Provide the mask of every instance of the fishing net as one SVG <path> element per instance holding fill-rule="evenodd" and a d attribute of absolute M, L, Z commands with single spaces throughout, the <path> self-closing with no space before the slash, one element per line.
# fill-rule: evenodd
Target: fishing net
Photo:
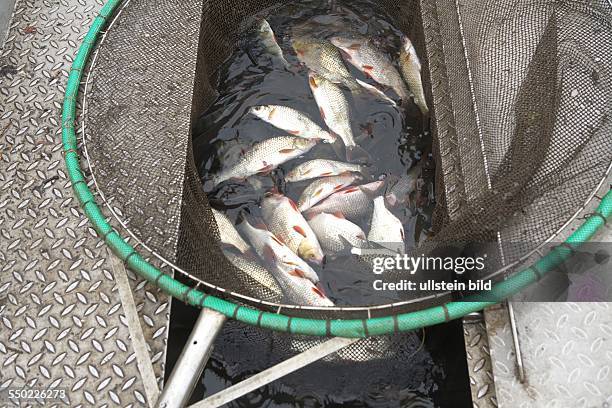
<path fill-rule="evenodd" d="M 492 270 L 516 264 L 554 237 L 593 195 L 610 170 L 612 146 L 610 113 L 612 93 L 612 12 L 608 1 L 487 1 L 409 0 L 377 2 L 393 23 L 413 40 L 417 53 L 421 56 L 426 96 L 431 107 L 430 124 L 434 139 L 433 154 L 436 165 L 436 209 L 433 219 L 435 235 L 418 251 L 432 253 L 450 243 L 482 242 L 494 257 Z M 252 277 L 250 272 L 236 268 L 224 256 L 219 245 L 219 234 L 195 164 L 190 130 L 197 119 L 217 98 L 215 72 L 235 48 L 240 28 L 248 18 L 272 6 L 286 7 L 290 2 L 252 0 L 191 2 L 164 0 L 155 5 L 139 0 L 132 0 L 115 9 L 107 20 L 111 22 L 88 68 L 83 113 L 87 159 L 100 196 L 133 239 L 133 245 L 171 266 L 180 281 L 228 300 L 287 315 L 321 319 L 387 316 L 440 304 L 452 298 L 450 293 L 429 293 L 427 298 L 403 299 L 398 302 L 321 310 L 283 305 L 279 294 Z"/>

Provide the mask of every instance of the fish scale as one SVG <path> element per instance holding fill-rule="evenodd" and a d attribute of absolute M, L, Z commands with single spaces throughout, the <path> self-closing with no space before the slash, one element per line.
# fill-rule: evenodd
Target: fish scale
<path fill-rule="evenodd" d="M 336 137 L 327 132 L 305 114 L 304 113 L 290 107 L 278 105 L 266 105 L 262 106 L 255 106 L 250 109 L 250 113 L 270 124 L 293 135 L 308 139 L 318 140 L 322 140 L 327 143 L 333 143 L 336 139 Z"/>
<path fill-rule="evenodd" d="M 302 192 L 297 204 L 300 211 L 305 211 L 336 192 L 348 186 L 361 179 L 360 175 L 352 173 L 347 173 L 342 175 L 322 178 L 314 181 Z"/>
<path fill-rule="evenodd" d="M 244 253 L 248 251 L 250 247 L 249 246 L 240 235 L 231 221 L 227 215 L 217 210 L 212 209 L 213 215 L 217 224 L 220 236 L 221 242 L 227 245 L 233 246 L 241 252 Z"/>
<path fill-rule="evenodd" d="M 401 221 L 387 209 L 384 196 L 380 196 L 374 199 L 374 208 L 372 216 L 371 226 L 367 238 L 369 242 L 377 243 L 394 250 L 398 250 L 401 254 L 405 253 L 405 238 L 404 229 Z"/>
<path fill-rule="evenodd" d="M 415 103 L 419 108 L 423 114 L 428 114 L 429 110 L 427 104 L 424 93 L 421 75 L 421 64 L 415 49 L 412 43 L 408 37 L 404 36 L 402 39 L 402 47 L 400 53 L 400 66 L 402 74 L 405 80 L 413 94 Z"/>
<path fill-rule="evenodd" d="M 262 201 L 261 207 L 264 220 L 269 229 L 273 233 L 296 254 L 307 261 L 321 265 L 323 261 L 324 256 L 316 236 L 294 202 L 289 198 L 283 195 L 275 193 L 268 193 Z"/>
<path fill-rule="evenodd" d="M 333 160 L 321 159 L 314 159 L 301 164 L 297 166 L 289 172 L 285 178 L 287 182 L 295 182 L 308 180 L 321 177 L 337 176 L 347 172 L 365 173 L 366 167 L 358 164 L 348 163 Z"/>
<path fill-rule="evenodd" d="M 253 227 L 248 221 L 242 220 L 241 229 L 253 247 L 255 251 L 268 267 L 270 272 L 275 278 L 287 300 L 295 305 L 330 306 L 334 305 L 314 283 L 319 281 L 315 271 L 311 268 L 285 245 L 271 232 L 265 229 Z M 307 277 L 312 275 L 317 278 L 313 281 Z"/>
<path fill-rule="evenodd" d="M 256 174 L 270 172 L 280 165 L 286 162 L 296 158 L 310 151 L 317 143 L 316 141 L 297 137 L 283 136 L 271 138 L 256 144 L 252 148 L 247 150 L 237 163 L 217 174 L 213 179 L 213 183 L 217 185 L 225 181 L 232 179 L 243 179 Z"/>
<path fill-rule="evenodd" d="M 320 213 L 311 218 L 308 222 L 317 235 L 324 251 L 330 254 L 336 254 L 345 251 L 350 251 L 351 247 L 362 248 L 367 245 L 365 232 L 357 225 L 339 215 L 324 213 Z"/>
<path fill-rule="evenodd" d="M 339 50 L 332 44 L 328 41 L 304 36 L 294 36 L 292 43 L 294 49 L 299 60 L 303 63 L 311 70 L 322 76 L 328 80 L 338 84 L 343 84 L 352 90 L 360 90 L 361 88 L 357 83 L 346 66 Z"/>
<path fill-rule="evenodd" d="M 349 187 L 333 194 L 323 201 L 305 212 L 307 217 L 313 216 L 320 213 L 341 213 L 346 218 L 352 220 L 359 221 L 370 215 L 373 207 L 373 198 L 384 185 L 384 181 L 377 181 L 365 185 L 353 187 Z"/>
<path fill-rule="evenodd" d="M 309 84 L 323 119 L 326 124 L 332 132 L 340 137 L 346 148 L 346 156 L 348 161 L 360 158 L 366 159 L 370 156 L 358 146 L 356 142 L 352 126 L 352 110 L 349 101 L 340 87 L 322 76 L 310 71 L 309 78 Z"/>
<path fill-rule="evenodd" d="M 379 50 L 377 48 L 371 40 L 364 37 L 343 37 L 337 36 L 330 39 L 333 44 L 344 51 L 349 62 L 366 75 L 382 85 L 387 86 L 395 91 L 403 102 L 401 103 L 406 103 L 409 94 L 405 84 L 400 74 L 389 57 Z"/>

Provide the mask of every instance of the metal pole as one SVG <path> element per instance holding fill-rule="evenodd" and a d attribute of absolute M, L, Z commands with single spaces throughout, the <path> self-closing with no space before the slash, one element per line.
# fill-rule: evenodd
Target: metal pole
<path fill-rule="evenodd" d="M 359 340 L 359 339 L 334 338 L 321 344 L 311 348 L 247 379 L 205 399 L 189 407 L 190 408 L 208 408 L 219 407 L 232 401 L 273 381 L 291 373 L 328 355 L 338 351 L 343 348 Z"/>
<path fill-rule="evenodd" d="M 197 321 L 183 350 L 157 403 L 157 408 L 181 408 L 186 406 L 212 352 L 213 344 L 227 317 L 219 313 L 208 309 L 203 309 L 200 314 Z"/>
<path fill-rule="evenodd" d="M 515 352 L 515 356 L 516 360 L 520 383 L 525 383 L 525 373 L 520 345 L 518 334 L 518 330 L 515 317 L 514 310 L 513 306 L 511 301 L 508 301 L 507 304 L 511 326 L 511 330 Z"/>

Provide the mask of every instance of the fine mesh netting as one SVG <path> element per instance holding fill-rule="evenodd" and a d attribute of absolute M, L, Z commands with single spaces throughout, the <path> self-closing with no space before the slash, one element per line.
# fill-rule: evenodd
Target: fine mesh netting
<path fill-rule="evenodd" d="M 430 124 L 434 139 L 433 155 L 436 162 L 437 207 L 434 218 L 435 235 L 419 251 L 436 251 L 442 242 L 490 242 L 499 266 L 510 264 L 549 239 L 577 212 L 609 170 L 612 148 L 610 114 L 612 83 L 612 13 L 608 1 L 463 1 L 410 0 L 378 2 L 393 23 L 413 40 L 417 53 L 421 56 L 426 97 L 431 108 Z M 132 0 L 109 30 L 93 67 L 86 114 L 88 155 L 98 187 L 128 230 L 153 252 L 190 277 L 190 282 L 212 286 L 232 299 L 270 309 L 282 301 L 278 291 L 228 262 L 218 246 L 219 235 L 195 164 L 189 127 L 216 99 L 215 69 L 232 53 L 245 20 L 267 8 L 291 2 L 253 1 L 162 2 L 154 7 L 142 1 Z M 364 304 L 360 309 L 325 311 L 298 311 L 284 306 L 283 312 L 318 317 L 368 317 L 417 309 L 448 298 L 443 297 L 402 307 Z"/>

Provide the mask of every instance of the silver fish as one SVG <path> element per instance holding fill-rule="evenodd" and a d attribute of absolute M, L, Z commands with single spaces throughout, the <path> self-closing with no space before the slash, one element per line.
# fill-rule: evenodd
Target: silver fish
<path fill-rule="evenodd" d="M 266 19 L 261 19 L 263 20 L 259 21 L 256 27 L 258 36 L 266 52 L 272 56 L 278 59 L 285 67 L 289 67 L 290 65 L 284 57 L 283 52 L 278 43 L 275 35 L 269 23 Z"/>
<path fill-rule="evenodd" d="M 276 295 L 279 296 L 283 294 L 276 280 L 269 271 L 260 264 L 255 254 L 249 253 L 242 255 L 236 254 L 231 251 L 224 251 L 225 257 L 237 268 L 243 271 L 253 279 Z"/>
<path fill-rule="evenodd" d="M 377 181 L 365 185 L 348 187 L 333 194 L 322 202 L 306 211 L 305 214 L 308 218 L 320 213 L 326 212 L 327 213 L 341 214 L 348 219 L 358 221 L 371 214 L 373 206 L 373 199 L 378 195 L 378 191 L 384 186 L 385 181 Z"/>
<path fill-rule="evenodd" d="M 389 57 L 379 50 L 370 39 L 359 36 L 353 36 L 347 37 L 335 36 L 330 41 L 337 47 L 344 51 L 350 63 L 360 70 L 366 75 L 382 85 L 389 87 L 395 91 L 401 99 L 403 104 L 407 103 L 409 94 L 405 84 L 400 74 Z"/>
<path fill-rule="evenodd" d="M 320 213 L 311 218 L 308 222 L 318 237 L 324 251 L 329 254 L 334 254 L 350 251 L 353 247 L 358 248 L 363 248 L 367 246 L 366 234 L 359 226 L 347 220 L 340 214 L 336 214 Z"/>
<path fill-rule="evenodd" d="M 404 229 L 401 221 L 387 209 L 384 196 L 380 196 L 374 199 L 374 208 L 372 216 L 371 226 L 367 238 L 369 242 L 379 244 L 384 247 L 403 254 L 405 253 L 405 238 Z"/>
<path fill-rule="evenodd" d="M 353 131 L 352 124 L 352 117 L 351 108 L 348 100 L 344 93 L 337 85 L 318 74 L 310 71 L 309 78 L 309 84 L 323 119 L 331 131 L 341 138 L 346 148 L 347 161 L 359 160 L 363 159 L 367 160 L 368 154 L 357 145 Z"/>
<path fill-rule="evenodd" d="M 285 180 L 287 182 L 297 182 L 321 177 L 336 176 L 348 172 L 367 174 L 367 168 L 362 165 L 324 159 L 314 159 L 298 165 L 287 174 Z"/>
<path fill-rule="evenodd" d="M 243 143 L 236 143 L 229 146 L 221 148 L 219 153 L 221 164 L 224 168 L 228 168 L 237 163 L 240 158 L 245 154 L 249 146 Z"/>
<path fill-rule="evenodd" d="M 402 39 L 402 47 L 400 53 L 400 64 L 401 72 L 405 80 L 414 96 L 414 101 L 423 114 L 428 114 L 429 110 L 427 104 L 424 93 L 421 75 L 421 64 L 415 49 L 412 43 L 408 37 L 404 36 Z"/>
<path fill-rule="evenodd" d="M 341 54 L 338 49 L 327 40 L 316 39 L 311 37 L 298 35 L 293 37 L 292 44 L 298 58 L 302 62 L 311 70 L 317 73 L 332 82 L 339 84 L 343 84 L 353 91 L 361 91 L 361 87 L 357 83 L 349 71 L 344 62 Z"/>
<path fill-rule="evenodd" d="M 389 189 L 386 195 L 387 202 L 393 207 L 399 204 L 404 204 L 408 201 L 410 194 L 417 189 L 417 182 L 420 176 L 422 167 L 420 164 L 416 164 L 406 175 L 404 175 L 399 178 L 393 177 L 388 183 Z"/>
<path fill-rule="evenodd" d="M 303 216 L 295 203 L 289 198 L 281 194 L 273 193 L 267 193 L 262 202 L 262 212 L 264 220 L 270 231 L 294 252 L 304 260 L 320 265 L 323 263 L 324 255 L 316 236 Z"/>
<path fill-rule="evenodd" d="M 253 227 L 245 219 L 240 226 L 243 232 L 257 253 L 264 262 L 277 281 L 287 300 L 298 305 L 325 306 L 332 306 L 333 304 L 308 276 L 314 274 L 318 283 L 318 276 L 307 264 L 285 245 L 272 233 L 266 229 Z"/>
<path fill-rule="evenodd" d="M 270 124 L 293 135 L 307 139 L 322 140 L 326 143 L 333 143 L 337 138 L 323 129 L 303 113 L 295 109 L 286 106 L 274 105 L 266 105 L 264 106 L 255 106 L 250 109 L 250 113 Z"/>
<path fill-rule="evenodd" d="M 250 247 L 239 234 L 234 225 L 227 215 L 217 210 L 212 209 L 212 212 L 218 227 L 221 243 L 234 247 L 243 253 L 249 252 Z"/>
<path fill-rule="evenodd" d="M 372 94 L 375 97 L 385 101 L 394 107 L 397 107 L 397 103 L 377 87 L 359 79 L 356 79 L 357 83 Z"/>
<path fill-rule="evenodd" d="M 286 162 L 296 158 L 308 152 L 316 145 L 317 141 L 297 137 L 285 136 L 271 138 L 256 144 L 242 155 L 236 164 L 222 171 L 213 178 L 214 186 L 231 179 L 245 179 L 251 175 L 269 173 L 280 165 Z"/>
<path fill-rule="evenodd" d="M 355 182 L 361 180 L 361 176 L 354 173 L 346 173 L 338 176 L 325 177 L 314 181 L 303 191 L 297 203 L 299 210 L 303 212 L 307 210 L 334 193 L 342 189 L 351 185 Z"/>

